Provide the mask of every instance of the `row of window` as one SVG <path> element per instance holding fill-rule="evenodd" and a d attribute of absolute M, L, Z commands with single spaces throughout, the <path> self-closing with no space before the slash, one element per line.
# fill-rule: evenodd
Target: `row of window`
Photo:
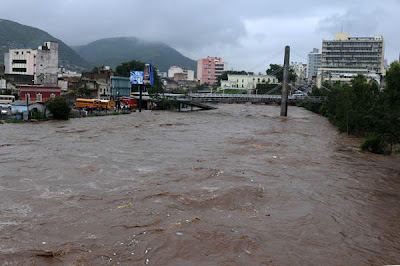
<path fill-rule="evenodd" d="M 19 51 L 15 51 L 14 53 L 15 55 L 19 55 Z M 24 53 L 24 51 L 21 51 L 21 55 L 25 54 Z M 30 54 L 30 51 L 26 51 L 27 54 Z"/>
<path fill-rule="evenodd" d="M 372 45 L 381 47 L 382 46 L 382 42 L 380 41 L 376 41 L 374 42 L 332 42 L 334 43 L 329 42 L 325 42 L 323 43 L 324 45 L 337 46 L 355 46 Z"/>
<path fill-rule="evenodd" d="M 41 93 L 37 93 L 36 96 L 36 101 L 38 102 L 42 102 L 43 100 L 42 94 Z M 28 93 L 27 92 L 25 96 L 28 101 L 32 100 L 31 99 L 31 95 Z M 51 95 L 50 93 L 50 98 L 55 98 L 55 94 L 53 92 Z"/>
<path fill-rule="evenodd" d="M 367 55 L 372 56 L 379 57 L 380 55 L 376 53 L 372 52 L 328 52 L 324 53 L 325 57 L 327 55 L 331 55 L 346 56 L 346 55 L 350 56 L 354 55 L 367 56 Z"/>

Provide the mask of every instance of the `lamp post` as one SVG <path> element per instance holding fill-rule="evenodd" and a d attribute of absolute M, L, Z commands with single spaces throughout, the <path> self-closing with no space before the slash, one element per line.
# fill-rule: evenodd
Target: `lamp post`
<path fill-rule="evenodd" d="M 119 91 L 117 91 L 117 107 L 118 113 L 120 108 L 119 97 Z"/>

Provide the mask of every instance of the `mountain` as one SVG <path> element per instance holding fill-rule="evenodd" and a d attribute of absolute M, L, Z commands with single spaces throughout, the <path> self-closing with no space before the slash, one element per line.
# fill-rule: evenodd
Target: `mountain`
<path fill-rule="evenodd" d="M 113 69 L 122 63 L 134 60 L 145 62 L 151 62 L 159 71 L 167 72 L 170 66 L 174 66 L 186 67 L 189 69 L 196 71 L 197 69 L 197 62 L 184 56 L 180 53 L 166 44 L 159 42 L 154 42 L 146 41 L 133 37 L 122 37 L 118 38 L 108 38 L 95 41 L 84 46 L 73 47 L 78 54 L 86 60 L 97 66 L 107 65 L 112 67 Z"/>
<path fill-rule="evenodd" d="M 4 53 L 7 53 L 9 49 L 14 49 L 29 48 L 36 49 L 46 41 L 54 41 L 59 43 L 59 65 L 72 70 L 82 70 L 90 68 L 92 66 L 82 58 L 70 47 L 63 42 L 44 31 L 33 27 L 27 26 L 8 20 L 0 19 L 0 63 L 4 63 Z"/>

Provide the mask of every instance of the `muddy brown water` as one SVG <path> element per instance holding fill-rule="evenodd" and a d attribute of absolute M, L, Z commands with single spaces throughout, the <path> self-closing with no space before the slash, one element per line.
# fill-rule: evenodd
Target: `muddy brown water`
<path fill-rule="evenodd" d="M 287 119 L 279 117 L 279 106 L 251 105 L 219 105 L 217 110 L 196 112 L 168 112 L 148 111 L 128 115 L 72 119 L 68 121 L 0 125 L 0 265 L 277 265 L 376 265 L 400 263 L 400 156 L 389 157 L 358 152 L 359 140 L 341 134 L 324 118 L 299 108 L 290 107 Z"/>

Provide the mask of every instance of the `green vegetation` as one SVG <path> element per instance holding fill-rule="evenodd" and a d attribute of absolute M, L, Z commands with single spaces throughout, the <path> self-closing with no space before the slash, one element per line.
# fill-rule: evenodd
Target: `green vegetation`
<path fill-rule="evenodd" d="M 39 111 L 37 112 L 31 112 L 30 115 L 30 119 L 43 120 L 48 120 L 44 113 L 43 113 Z"/>
<path fill-rule="evenodd" d="M 70 105 L 69 104 L 65 98 L 59 97 L 55 97 L 57 98 L 50 99 L 46 102 L 46 106 L 47 108 L 53 116 L 54 119 L 61 120 L 68 120 L 70 115 L 71 109 Z"/>
<path fill-rule="evenodd" d="M 300 105 L 312 111 L 328 117 L 329 121 L 338 127 L 340 131 L 360 137 L 366 137 L 365 141 L 361 145 L 361 149 L 367 151 L 378 153 L 390 154 L 395 146 L 400 144 L 400 64 L 395 61 L 387 72 L 385 79 L 386 85 L 383 90 L 379 90 L 378 84 L 374 81 L 368 82 L 364 76 L 360 75 L 354 78 L 351 84 L 335 84 L 331 86 L 325 82 L 324 87 L 328 89 L 314 89 L 310 96 L 327 96 L 327 101 L 322 104 L 313 103 L 301 104 Z"/>
<path fill-rule="evenodd" d="M 59 43 L 59 52 L 60 66 L 68 67 L 70 69 L 82 70 L 89 67 L 89 63 L 88 63 L 78 55 L 75 51 L 60 40 L 52 36 L 46 32 L 39 29 L 27 26 L 11 21 L 2 19 L 0 22 L 0 63 L 3 63 L 4 57 L 4 53 L 7 53 L 9 49 L 18 48 L 30 48 L 35 49 L 44 44 L 45 41 L 54 41 Z"/>
<path fill-rule="evenodd" d="M 14 119 L 10 120 L 5 120 L 6 123 L 25 123 L 26 121 L 22 119 Z"/>
<path fill-rule="evenodd" d="M 266 73 L 269 75 L 275 75 L 279 82 L 282 82 L 283 78 L 283 68 L 281 65 L 275 64 L 270 64 L 270 68 L 266 70 Z M 295 82 L 297 76 L 293 68 L 291 66 L 289 69 L 289 82 Z"/>
<path fill-rule="evenodd" d="M 184 56 L 166 44 L 159 42 L 151 42 L 132 37 L 122 37 L 120 38 L 108 38 L 95 41 L 84 46 L 73 47 L 77 52 L 81 56 L 88 61 L 97 66 L 108 65 L 114 69 L 119 65 L 128 60 L 134 60 L 146 62 L 152 62 L 161 71 L 168 72 L 169 67 L 174 65 L 184 67 L 196 71 L 197 67 L 197 62 Z"/>
<path fill-rule="evenodd" d="M 257 94 L 264 94 L 277 95 L 281 95 L 281 86 L 278 84 L 257 84 L 256 86 Z"/>

